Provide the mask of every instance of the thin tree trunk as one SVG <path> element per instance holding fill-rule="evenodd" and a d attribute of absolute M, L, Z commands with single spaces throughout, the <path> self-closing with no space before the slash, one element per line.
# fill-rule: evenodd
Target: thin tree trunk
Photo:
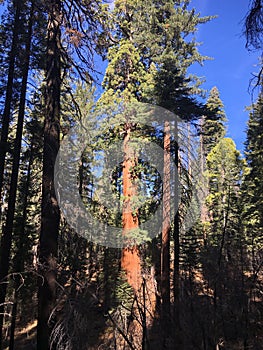
<path fill-rule="evenodd" d="M 0 273 L 0 281 L 5 279 L 8 274 L 10 259 L 10 254 L 12 242 L 13 225 L 14 221 L 16 197 L 17 193 L 17 187 L 19 170 L 21 146 L 22 140 L 24 118 L 26 97 L 28 75 L 30 58 L 31 44 L 32 33 L 33 15 L 33 5 L 31 5 L 31 10 L 28 28 L 28 32 L 25 51 L 24 63 L 19 106 L 18 118 L 14 150 L 14 154 L 11 179 L 10 185 L 6 223 L 3 229 L 3 233 L 1 241 Z M 0 305 L 5 303 L 7 284 L 5 283 L 1 285 L 0 292 Z M 3 320 L 3 316 L 2 307 L 0 307 L 0 331 L 2 334 Z"/>
<path fill-rule="evenodd" d="M 134 210 L 132 208 L 131 202 L 136 194 L 136 187 L 132 178 L 131 173 L 131 168 L 134 167 L 136 159 L 134 152 L 131 149 L 129 144 L 130 140 L 130 135 L 131 131 L 129 125 L 124 138 L 124 150 L 123 175 L 123 193 L 124 199 L 122 219 L 123 223 L 123 236 L 130 234 L 131 230 L 140 228 L 139 227 L 138 213 Z M 121 262 L 121 268 L 125 272 L 128 283 L 132 286 L 135 292 L 138 291 L 141 284 L 141 268 L 139 252 L 138 247 L 135 245 L 123 248 Z"/>
<path fill-rule="evenodd" d="M 162 302 L 161 317 L 162 328 L 163 344 L 164 345 L 169 334 L 170 316 L 170 230 L 171 226 L 170 219 L 170 198 L 171 200 L 170 187 L 171 176 L 170 169 L 170 124 L 167 120 L 164 125 L 164 164 L 163 187 L 163 212 L 162 235 L 161 258 L 161 298 Z"/>
<path fill-rule="evenodd" d="M 202 116 L 201 121 L 200 145 L 200 156 L 201 172 L 203 177 L 204 173 L 206 168 L 206 158 L 204 148 L 203 128 L 204 122 L 204 116 Z M 208 220 L 208 211 L 205 202 L 203 202 L 201 208 L 201 218 L 203 237 L 203 241 L 205 247 L 207 244 L 207 228 L 205 224 Z M 206 178 L 204 177 L 204 181 L 205 181 L 203 188 L 203 192 L 204 200 L 208 195 L 208 186 Z"/>
<path fill-rule="evenodd" d="M 187 154 L 188 170 L 188 175 L 191 180 L 192 176 L 192 163 L 191 146 L 191 124 L 189 121 L 187 124 L 187 137 L 188 141 L 187 146 Z"/>
<path fill-rule="evenodd" d="M 49 343 L 50 330 L 48 324 L 49 318 L 55 305 L 56 295 L 56 283 L 57 251 L 60 216 L 58 204 L 55 194 L 54 183 L 54 169 L 57 153 L 58 155 L 60 129 L 59 125 L 60 115 L 61 68 L 60 36 L 61 4 L 61 0 L 51 0 L 48 5 L 47 51 L 46 74 L 46 109 L 44 127 L 43 171 L 42 180 L 42 194 L 41 225 L 39 254 L 40 267 L 39 272 L 43 277 L 40 281 L 38 293 L 38 314 L 37 337 L 37 350 L 49 350 Z"/>
<path fill-rule="evenodd" d="M 2 117 L 2 123 L 0 145 L 0 204 L 2 200 L 3 181 L 4 177 L 5 159 L 8 147 L 8 144 L 7 146 L 9 128 L 11 111 L 12 100 L 14 80 L 15 66 L 15 59 L 17 55 L 20 26 L 20 20 L 21 8 L 23 1 L 21 0 L 15 0 L 13 3 L 16 10 L 15 15 L 13 33 L 11 49 L 9 55 L 9 64 L 7 84 L 6 92 L 5 103 L 4 109 Z M 1 340 L 2 336 L 0 334 L 0 349 L 1 347 Z"/>
<path fill-rule="evenodd" d="M 19 291 L 15 290 L 13 306 L 12 307 L 12 317 L 10 329 L 10 335 L 9 346 L 9 350 L 13 350 L 14 348 L 14 339 L 16 323 L 17 308 L 18 296 L 18 292 Z"/>
<path fill-rule="evenodd" d="M 23 198 L 23 210 L 21 228 L 19 239 L 18 248 L 18 252 L 16 260 L 16 264 L 15 273 L 24 272 L 24 266 L 25 262 L 23 253 L 25 248 L 25 238 L 26 240 L 25 234 L 26 234 L 25 230 L 27 219 L 28 202 L 29 196 L 29 190 L 31 179 L 31 173 L 34 157 L 34 145 L 35 141 L 34 139 L 34 135 L 32 135 L 32 139 L 30 147 L 30 155 L 27 170 L 27 176 L 25 186 L 25 192 Z M 10 333 L 9 350 L 14 350 L 14 339 L 16 323 L 17 309 L 17 303 L 19 292 L 20 282 L 20 278 L 19 281 L 17 276 L 16 278 L 14 302 L 12 313 L 12 318 L 11 322 Z"/>

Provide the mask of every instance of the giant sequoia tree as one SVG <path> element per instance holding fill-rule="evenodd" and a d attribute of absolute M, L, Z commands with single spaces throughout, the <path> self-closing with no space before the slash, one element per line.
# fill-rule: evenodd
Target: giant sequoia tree
<path fill-rule="evenodd" d="M 105 104 L 114 102 L 131 102 L 136 101 L 149 102 L 166 108 L 185 120 L 197 118 L 205 112 L 205 108 L 195 101 L 193 95 L 196 88 L 190 86 L 190 80 L 186 77 L 189 66 L 195 62 L 202 62 L 205 58 L 197 51 L 197 44 L 191 36 L 195 33 L 198 24 L 207 22 L 210 18 L 202 18 L 193 10 L 189 10 L 187 1 L 176 2 L 168 1 L 164 4 L 158 1 L 135 2 L 125 1 L 116 1 L 111 16 L 114 28 L 113 37 L 109 37 L 109 46 L 108 57 L 109 63 L 104 80 L 105 91 L 100 101 Z M 169 337 L 170 287 L 170 237 L 171 223 L 169 217 L 169 203 L 165 203 L 165 222 L 163 226 L 161 256 L 161 296 L 163 308 L 163 329 L 165 333 L 164 339 Z M 179 218 L 178 213 L 175 218 L 174 239 L 175 245 L 174 294 L 179 301 Z M 170 164 L 165 164 L 165 178 L 167 182 L 164 186 L 166 195 L 165 199 L 169 198 L 169 172 Z M 130 264 L 124 264 L 126 254 L 124 250 L 123 265 L 127 275 L 134 274 L 127 269 L 136 268 Z M 165 135 L 165 148 L 170 151 L 170 141 Z M 165 134 L 169 134 L 170 125 L 166 125 Z M 174 156 L 178 165 L 178 149 Z M 137 256 L 136 260 L 138 265 L 139 260 Z M 132 285 L 136 283 L 130 281 Z M 176 309 L 178 311 L 178 301 Z"/>

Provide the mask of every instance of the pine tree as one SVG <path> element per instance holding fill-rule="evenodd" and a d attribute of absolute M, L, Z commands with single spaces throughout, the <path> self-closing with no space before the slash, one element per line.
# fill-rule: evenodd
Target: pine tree
<path fill-rule="evenodd" d="M 220 334 L 227 332 L 226 328 L 226 324 L 221 322 L 220 315 L 224 315 L 223 305 L 229 305 L 230 299 L 228 299 L 241 285 L 237 286 L 238 281 L 241 281 L 242 272 L 241 265 L 242 259 L 240 249 L 243 241 L 240 218 L 240 209 L 241 193 L 240 189 L 245 170 L 245 161 L 241 157 L 240 152 L 236 150 L 235 142 L 229 138 L 224 138 L 212 149 L 207 158 L 207 172 L 209 188 L 206 204 L 208 209 L 209 220 L 209 224 L 207 236 L 207 244 L 204 248 L 206 259 L 203 263 L 203 269 L 209 277 L 209 284 L 213 289 L 213 304 L 214 308 L 213 323 L 213 330 L 215 345 L 218 340 Z M 229 306 L 234 314 L 237 312 L 233 307 Z M 234 278 L 235 284 L 230 283 Z M 242 323 L 241 318 L 237 321 Z M 233 275 L 235 270 L 235 278 Z M 228 324 L 231 325 L 231 320 Z"/>
<path fill-rule="evenodd" d="M 224 137 L 226 132 L 225 128 L 226 116 L 224 111 L 224 107 L 223 103 L 220 98 L 219 92 L 217 87 L 213 87 L 210 91 L 209 96 L 206 103 L 207 109 L 213 113 L 207 116 L 203 116 L 201 123 L 201 135 L 202 149 L 205 158 L 219 141 Z"/>
<path fill-rule="evenodd" d="M 13 242 L 11 270 L 14 272 L 14 288 L 13 297 L 12 316 L 10 328 L 10 333 L 9 348 L 13 350 L 15 342 L 15 331 L 17 318 L 23 314 L 27 314 L 31 320 L 35 320 L 35 307 L 29 308 L 26 301 L 30 298 L 32 302 L 32 295 L 35 295 L 36 283 L 33 273 L 32 267 L 36 269 L 36 255 L 32 254 L 37 240 L 40 227 L 40 210 L 41 176 L 38 170 L 42 168 L 40 154 L 42 154 L 42 115 L 43 107 L 38 110 L 38 97 L 35 95 L 33 109 L 30 114 L 30 118 L 25 125 L 24 139 L 28 141 L 22 148 L 19 177 L 17 192 L 16 207 L 13 233 L 14 237 Z"/>
<path fill-rule="evenodd" d="M 13 90 L 15 71 L 15 61 L 19 51 L 18 42 L 19 44 L 19 35 L 21 27 L 21 8 L 23 5 L 23 1 L 14 1 L 15 14 L 13 19 L 14 23 L 12 37 L 12 42 L 11 49 L 9 53 L 8 66 L 8 77 L 7 81 L 5 99 L 5 104 L 1 124 L 1 136 L 0 145 L 1 143 L 0 152 L 0 200 L 1 198 L 2 188 L 3 184 L 4 172 L 5 160 L 7 149 L 8 132 L 9 128 L 9 124 L 11 120 L 12 102 Z"/>
<path fill-rule="evenodd" d="M 48 321 L 55 304 L 56 294 L 56 266 L 57 246 L 60 217 L 59 209 L 55 194 L 54 183 L 54 168 L 59 146 L 60 130 L 59 131 L 60 111 L 61 77 L 61 51 L 60 47 L 61 43 L 61 0 L 55 0 L 50 2 L 48 10 L 47 39 L 47 53 L 45 74 L 46 78 L 46 104 L 44 130 L 43 159 L 42 192 L 42 203 L 41 222 L 40 245 L 39 260 L 41 268 L 40 272 L 44 278 L 40 283 L 38 295 L 39 302 L 38 317 L 37 342 L 37 348 L 40 350 L 49 349 L 49 330 Z"/>
<path fill-rule="evenodd" d="M 228 239 L 228 227 L 234 227 L 228 222 L 232 219 L 236 221 L 237 217 L 231 211 L 235 211 L 237 199 L 240 194 L 241 181 L 244 173 L 245 165 L 244 161 L 241 157 L 240 152 L 236 150 L 233 140 L 229 138 L 223 138 L 213 149 L 209 154 L 207 158 L 207 173 L 209 184 L 209 194 L 207 198 L 207 202 L 210 216 L 211 228 L 210 243 L 218 246 L 222 245 L 219 253 L 218 260 L 222 259 L 223 250 L 225 250 L 224 241 Z"/>
<path fill-rule="evenodd" d="M 97 21 L 97 15 L 98 7 L 96 1 L 84 2 L 78 0 L 70 1 L 51 0 L 43 4 L 43 9 L 47 16 L 45 62 L 45 111 L 43 157 L 42 200 L 41 226 L 39 256 L 40 266 L 40 274 L 44 277 L 44 282 L 40 282 L 38 295 L 39 301 L 37 345 L 38 349 L 48 349 L 50 331 L 48 320 L 55 304 L 56 298 L 57 253 L 60 219 L 60 213 L 54 187 L 54 175 L 55 163 L 59 148 L 60 134 L 61 106 L 62 83 L 65 76 L 61 73 L 70 71 L 85 81 L 91 80 L 93 44 L 96 39 L 90 36 L 89 30 Z M 65 36 L 62 44 L 62 29 Z"/>
<path fill-rule="evenodd" d="M 198 78 L 187 78 L 187 69 L 195 62 L 203 62 L 207 57 L 202 56 L 198 51 L 196 42 L 194 38 L 188 40 L 190 35 L 194 35 L 198 24 L 205 23 L 213 17 L 208 17 L 202 18 L 192 10 L 188 9 L 189 2 L 185 1 L 181 1 L 175 4 L 172 0 L 167 2 L 162 6 L 158 6 L 158 1 L 156 1 L 156 21 L 150 29 L 155 30 L 158 28 L 159 47 L 155 44 L 152 49 L 155 54 L 152 59 L 156 68 L 153 79 L 153 88 L 150 94 L 153 102 L 171 111 L 178 117 L 187 121 L 198 119 L 202 114 L 206 112 L 204 106 L 196 100 L 194 96 L 198 89 Z M 180 339 L 180 262 L 180 215 L 178 210 L 174 217 L 173 228 L 174 258 L 173 292 L 174 298 L 174 322 L 176 333 L 175 338 L 176 346 L 182 346 L 182 339 Z M 162 267 L 162 284 L 167 287 L 162 289 L 162 318 L 163 347 L 170 336 L 169 311 L 170 279 L 169 275 L 170 265 L 169 261 L 170 259 L 169 245 L 163 244 L 161 258 L 163 260 Z M 177 120 L 175 120 L 173 125 L 175 132 L 170 142 L 173 142 L 173 159 L 177 169 L 180 167 L 179 162 L 179 144 L 178 146 L 179 134 Z M 179 188 L 179 174 L 176 174 L 176 181 L 175 188 Z M 163 231 L 163 243 L 170 239 L 169 235 L 165 240 L 166 233 Z M 174 207 L 179 208 L 178 198 L 175 199 Z"/>
<path fill-rule="evenodd" d="M 210 152 L 225 135 L 226 131 L 225 125 L 226 119 L 223 102 L 221 101 L 219 93 L 217 87 L 213 87 L 210 91 L 206 104 L 207 107 L 210 112 L 209 114 L 202 116 L 200 126 L 200 145 L 199 154 L 201 166 L 201 170 L 204 175 L 207 165 L 207 157 Z M 203 230 L 203 236 L 204 244 L 206 244 L 208 215 L 207 208 L 204 202 L 201 209 L 201 218 Z M 208 179 L 204 176 L 204 184 L 203 189 L 205 198 L 208 194 L 208 185 L 206 181 Z"/>
<path fill-rule="evenodd" d="M 12 242 L 12 236 L 14 223 L 16 198 L 19 172 L 20 156 L 22 141 L 24 119 L 26 102 L 26 98 L 31 52 L 31 44 L 33 28 L 33 22 L 34 6 L 32 1 L 29 5 L 28 21 L 24 23 L 24 28 L 20 31 L 27 31 L 27 34 L 24 39 L 25 47 L 21 54 L 19 51 L 20 58 L 23 62 L 23 66 L 20 68 L 22 81 L 21 82 L 20 97 L 18 107 L 18 111 L 16 131 L 16 136 L 14 146 L 12 170 L 9 193 L 7 213 L 1 241 L 1 259 L 0 280 L 4 280 L 8 274 L 10 259 L 10 253 Z M 7 284 L 2 284 L 0 296 L 0 305 L 4 306 Z M 2 324 L 3 320 L 2 317 L 3 313 L 0 311 L 0 332 L 2 335 Z M 6 98 L 6 105 L 12 106 L 7 102 L 8 98 L 8 95 Z M 23 14 L 25 18 L 27 13 L 24 8 L 24 12 Z M 9 103 L 12 99 L 12 94 L 10 97 Z M 3 162 L 5 157 L 3 152 Z M 9 112 L 10 114 L 10 107 Z"/>
<path fill-rule="evenodd" d="M 244 217 L 246 230 L 246 234 L 250 251 L 254 251 L 254 258 L 253 266 L 256 271 L 259 262 L 257 261 L 258 257 L 256 257 L 262 247 L 263 218 L 262 203 L 262 184 L 263 150 L 263 138 L 262 134 L 263 128 L 263 102 L 262 93 L 260 93 L 257 101 L 251 110 L 248 123 L 246 145 L 246 158 L 249 171 L 245 179 L 243 187 L 244 207 Z"/>

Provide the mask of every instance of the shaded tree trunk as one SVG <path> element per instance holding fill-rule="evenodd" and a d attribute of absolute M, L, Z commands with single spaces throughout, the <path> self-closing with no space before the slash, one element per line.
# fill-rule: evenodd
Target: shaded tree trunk
<path fill-rule="evenodd" d="M 1 197 L 3 186 L 4 173 L 5 163 L 5 159 L 8 147 L 7 143 L 8 137 L 10 119 L 12 102 L 14 80 L 15 68 L 15 60 L 18 53 L 18 44 L 20 28 L 20 21 L 21 9 L 23 1 L 21 0 L 15 0 L 13 3 L 16 10 L 15 14 L 14 23 L 13 34 L 11 48 L 9 55 L 9 63 L 6 93 L 4 109 L 2 119 L 2 123 L 0 145 L 0 203 L 2 197 Z M 1 334 L 0 336 L 0 348 L 1 346 Z"/>
<path fill-rule="evenodd" d="M 175 172 L 175 208 L 177 209 L 176 213 L 174 217 L 174 230 L 173 234 L 174 248 L 174 265 L 173 282 L 174 304 L 174 314 L 175 332 L 175 336 L 176 346 L 178 350 L 181 349 L 182 345 L 180 321 L 180 264 L 179 266 L 180 258 L 180 228 L 179 207 L 178 209 L 179 203 L 179 199 L 178 195 L 179 191 L 179 157 L 178 134 L 178 128 L 177 121 L 175 121 L 175 143 L 174 147 L 175 149 L 174 162 L 176 167 Z"/>
<path fill-rule="evenodd" d="M 29 67 L 31 48 L 33 17 L 33 5 L 32 3 L 28 28 L 28 32 L 27 36 L 22 77 L 21 92 L 19 104 L 18 118 L 14 150 L 14 154 L 11 179 L 9 192 L 7 216 L 6 219 L 6 223 L 3 229 L 3 234 L 1 240 L 0 274 L 0 281 L 7 277 L 10 263 L 10 254 L 12 242 L 12 237 L 15 211 L 15 207 L 17 192 L 17 187 L 19 171 L 20 157 L 22 138 L 25 109 L 27 86 Z M 0 305 L 4 305 L 6 296 L 7 284 L 5 283 L 0 286 Z M 0 331 L 2 334 L 3 318 L 3 310 L 1 306 L 0 307 Z"/>
<path fill-rule="evenodd" d="M 16 256 L 15 261 L 15 273 L 24 272 L 25 259 L 23 253 L 25 249 L 26 239 L 27 237 L 25 236 L 26 232 L 25 230 L 27 221 L 27 215 L 29 195 L 29 191 L 31 179 L 31 173 L 33 164 L 34 156 L 34 146 L 35 142 L 34 137 L 33 133 L 30 148 L 30 153 L 29 160 L 27 168 L 27 173 L 25 187 L 25 192 L 23 195 L 23 212 L 22 216 L 21 229 L 19 238 L 17 258 Z M 15 341 L 15 334 L 17 311 L 17 305 L 19 294 L 19 289 L 21 281 L 19 277 L 20 276 L 16 276 L 15 283 L 15 288 L 14 303 L 12 311 L 12 317 L 10 331 L 9 350 L 13 350 Z"/>
<path fill-rule="evenodd" d="M 56 276 L 58 235 L 59 231 L 60 214 L 54 187 L 54 168 L 59 146 L 59 137 L 60 129 L 59 125 L 60 115 L 61 68 L 61 56 L 60 41 L 61 34 L 60 30 L 61 14 L 61 0 L 50 0 L 48 6 L 47 48 L 46 75 L 46 109 L 44 127 L 43 171 L 42 180 L 42 197 L 41 220 L 41 226 L 39 252 L 39 257 L 40 267 L 39 272 L 44 278 L 40 280 L 38 294 L 38 314 L 37 337 L 37 350 L 48 350 L 50 330 L 48 324 L 50 316 L 55 304 L 56 296 Z"/>

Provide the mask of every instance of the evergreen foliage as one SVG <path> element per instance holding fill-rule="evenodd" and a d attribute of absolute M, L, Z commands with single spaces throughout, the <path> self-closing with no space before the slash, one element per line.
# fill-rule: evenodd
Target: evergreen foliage
<path fill-rule="evenodd" d="M 203 148 L 204 156 L 207 157 L 210 152 L 225 135 L 226 131 L 225 129 L 226 115 L 225 115 L 223 103 L 220 98 L 219 92 L 217 87 L 213 87 L 210 91 L 209 96 L 206 103 L 207 109 L 212 112 L 211 114 L 203 117 L 202 120 L 201 129 Z"/>
<path fill-rule="evenodd" d="M 244 214 L 243 216 L 246 223 L 248 237 L 249 237 L 251 249 L 261 249 L 262 245 L 263 212 L 262 209 L 262 178 L 263 156 L 263 113 L 262 107 L 263 105 L 262 94 L 260 93 L 255 105 L 253 105 L 250 111 L 247 133 L 246 145 L 246 158 L 248 166 L 248 173 L 245 179 L 243 187 L 244 197 Z"/>

